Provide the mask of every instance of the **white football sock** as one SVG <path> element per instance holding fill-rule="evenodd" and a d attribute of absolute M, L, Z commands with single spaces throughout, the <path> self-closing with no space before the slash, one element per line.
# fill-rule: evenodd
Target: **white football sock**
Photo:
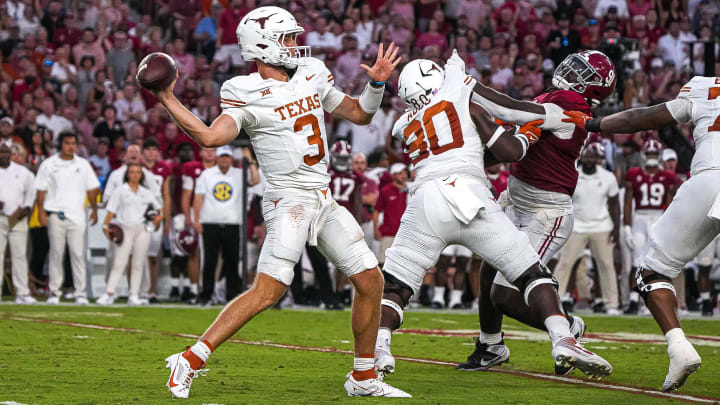
<path fill-rule="evenodd" d="M 481 343 L 490 344 L 498 344 L 501 342 L 502 338 L 502 334 L 501 332 L 495 333 L 486 333 L 481 331 L 480 333 L 479 340 Z"/>
<path fill-rule="evenodd" d="M 202 341 L 198 341 L 197 343 L 190 348 L 191 352 L 200 358 L 203 362 L 207 362 L 209 357 L 212 352 L 210 348 Z"/>
<path fill-rule="evenodd" d="M 190 284 L 189 287 L 191 293 L 197 295 L 198 291 L 198 284 L 196 283 L 192 284 Z"/>
<path fill-rule="evenodd" d="M 548 317 L 544 320 L 544 324 L 552 341 L 553 345 L 560 339 L 568 336 L 573 337 L 570 331 L 569 324 L 567 318 L 561 315 L 553 315 Z"/>
<path fill-rule="evenodd" d="M 389 352 L 390 350 L 392 331 L 388 328 L 381 327 L 378 331 L 375 349 L 377 350 L 381 349 Z"/>
<path fill-rule="evenodd" d="M 450 303 L 453 305 L 458 303 L 462 303 L 462 300 L 463 290 L 459 290 L 453 289 L 450 293 Z"/>
<path fill-rule="evenodd" d="M 706 301 L 711 299 L 710 292 L 701 292 L 700 295 L 701 300 Z"/>
<path fill-rule="evenodd" d="M 635 291 L 632 291 L 630 294 L 629 298 L 631 302 L 638 302 L 639 300 L 639 293 Z"/>
<path fill-rule="evenodd" d="M 179 287 L 180 283 L 180 279 L 178 278 L 171 278 L 170 281 L 170 286 L 175 288 Z"/>
<path fill-rule="evenodd" d="M 445 287 L 435 286 L 433 292 L 434 290 L 433 297 L 433 302 L 440 302 L 444 303 L 445 301 L 444 297 L 445 291 Z"/>
<path fill-rule="evenodd" d="M 664 335 L 667 343 L 669 347 L 675 343 L 681 342 L 687 340 L 683 330 L 680 328 L 675 328 L 670 330 Z"/>

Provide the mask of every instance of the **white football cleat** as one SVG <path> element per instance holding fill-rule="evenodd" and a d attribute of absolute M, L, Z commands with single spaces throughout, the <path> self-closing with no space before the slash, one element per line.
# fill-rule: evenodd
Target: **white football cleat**
<path fill-rule="evenodd" d="M 599 379 L 607 376 L 611 374 L 613 369 L 609 362 L 596 354 L 586 349 L 576 341 L 574 337 L 565 337 L 558 340 L 553 346 L 552 353 L 556 366 L 565 367 L 574 367 L 579 369 L 589 377 Z"/>
<path fill-rule="evenodd" d="M 33 297 L 29 295 L 26 295 L 22 296 L 17 296 L 15 299 L 15 304 L 25 305 L 29 305 L 37 303 L 36 299 Z"/>
<path fill-rule="evenodd" d="M 58 305 L 60 302 L 60 297 L 55 295 L 52 295 L 47 299 L 46 304 L 51 305 Z"/>
<path fill-rule="evenodd" d="M 136 296 L 132 296 L 132 295 L 128 297 L 127 305 L 130 306 L 140 306 L 144 305 L 143 301 L 139 298 Z"/>
<path fill-rule="evenodd" d="M 166 385 L 169 389 L 173 397 L 187 399 L 193 380 L 200 375 L 205 375 L 210 369 L 206 369 L 194 370 L 190 365 L 189 361 L 182 356 L 183 352 L 169 356 L 169 357 L 165 359 L 167 368 L 171 369 L 171 373 Z"/>
<path fill-rule="evenodd" d="M 383 397 L 399 397 L 408 398 L 412 397 L 411 395 L 386 383 L 379 379 L 375 378 L 359 381 L 354 378 L 351 371 L 346 377 L 348 378 L 344 385 L 348 396 L 360 396 Z"/>
<path fill-rule="evenodd" d="M 381 380 L 388 374 L 394 373 L 395 366 L 396 362 L 390 351 L 384 348 L 376 348 L 375 355 L 375 369 L 379 376 Z"/>
<path fill-rule="evenodd" d="M 663 391 L 674 391 L 681 387 L 685 382 L 689 375 L 697 370 L 701 365 L 701 358 L 690 342 L 686 339 L 668 346 L 668 354 L 670 359 L 670 363 L 668 373 L 663 384 Z"/>
<path fill-rule="evenodd" d="M 88 299 L 85 297 L 80 296 L 75 298 L 75 304 L 78 305 L 88 305 L 89 303 Z"/>
<path fill-rule="evenodd" d="M 105 293 L 95 301 L 96 304 L 105 306 L 106 305 L 111 305 L 113 304 L 115 300 L 115 296 L 107 293 Z"/>

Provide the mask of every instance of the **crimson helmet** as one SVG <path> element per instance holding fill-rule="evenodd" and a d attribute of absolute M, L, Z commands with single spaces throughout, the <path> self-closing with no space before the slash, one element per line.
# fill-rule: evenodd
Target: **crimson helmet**
<path fill-rule="evenodd" d="M 345 172 L 350 170 L 351 166 L 352 153 L 352 147 L 347 141 L 343 140 L 339 140 L 332 146 L 331 153 L 331 166 L 335 169 L 339 171 Z"/>
<path fill-rule="evenodd" d="M 118 225 L 114 223 L 110 223 L 108 226 L 108 232 L 110 236 L 110 240 L 116 244 L 119 245 L 122 243 L 124 235 L 122 228 Z"/>
<path fill-rule="evenodd" d="M 197 249 L 198 245 L 198 239 L 197 234 L 194 229 L 190 227 L 187 227 L 181 231 L 177 233 L 174 242 L 177 248 L 182 252 L 186 254 L 191 254 Z"/>
<path fill-rule="evenodd" d="M 599 142 L 593 142 L 589 144 L 588 144 L 583 151 L 583 155 L 587 155 L 591 154 L 597 157 L 602 159 L 605 158 L 605 148 L 603 144 Z"/>
<path fill-rule="evenodd" d="M 603 52 L 588 50 L 571 54 L 560 63 L 554 72 L 552 82 L 554 87 L 564 90 L 571 90 L 580 94 L 591 102 L 593 107 L 611 95 L 616 85 L 617 77 L 613 63 Z"/>
<path fill-rule="evenodd" d="M 661 142 L 657 140 L 653 139 L 648 139 L 644 144 L 642 149 L 642 153 L 644 158 L 644 167 L 653 166 L 660 167 L 660 157 L 664 148 Z M 654 155 L 651 157 L 647 155 Z"/>

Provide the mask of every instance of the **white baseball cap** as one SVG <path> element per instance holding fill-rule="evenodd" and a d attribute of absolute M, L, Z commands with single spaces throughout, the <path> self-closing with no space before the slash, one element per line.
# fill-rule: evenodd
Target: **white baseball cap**
<path fill-rule="evenodd" d="M 663 150 L 662 157 L 662 161 L 678 160 L 678 158 L 677 154 L 674 150 L 670 148 L 667 148 Z"/>
<path fill-rule="evenodd" d="M 0 122 L 4 122 L 10 125 L 10 126 L 14 126 L 15 125 L 14 121 L 11 117 L 7 116 L 6 116 L 1 119 L 0 118 Z"/>
<path fill-rule="evenodd" d="M 226 145 L 216 149 L 216 156 L 218 157 L 225 156 L 229 156 L 233 157 L 233 152 L 232 147 L 228 146 L 230 145 Z"/>
<path fill-rule="evenodd" d="M 401 163 L 394 163 L 390 168 L 390 174 L 393 175 L 400 173 L 405 170 L 406 170 L 407 166 L 405 164 Z"/>

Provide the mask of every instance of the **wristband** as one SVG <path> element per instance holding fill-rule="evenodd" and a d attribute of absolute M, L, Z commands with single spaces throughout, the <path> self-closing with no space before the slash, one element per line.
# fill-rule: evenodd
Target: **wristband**
<path fill-rule="evenodd" d="M 382 87 L 386 85 L 386 81 L 370 81 L 370 84 L 375 87 Z"/>
<path fill-rule="evenodd" d="M 602 118 L 592 118 L 587 122 L 585 127 L 586 131 L 591 132 L 601 132 L 600 125 Z"/>
<path fill-rule="evenodd" d="M 494 133 L 491 138 L 486 145 L 488 149 L 492 147 L 494 144 L 505 131 L 504 127 L 500 126 L 499 126 Z"/>
<path fill-rule="evenodd" d="M 523 149 L 522 155 L 519 160 L 520 160 L 525 157 L 526 154 L 529 147 L 529 141 L 527 137 L 523 134 L 516 134 L 518 133 L 514 134 L 514 137 L 520 141 Z"/>

